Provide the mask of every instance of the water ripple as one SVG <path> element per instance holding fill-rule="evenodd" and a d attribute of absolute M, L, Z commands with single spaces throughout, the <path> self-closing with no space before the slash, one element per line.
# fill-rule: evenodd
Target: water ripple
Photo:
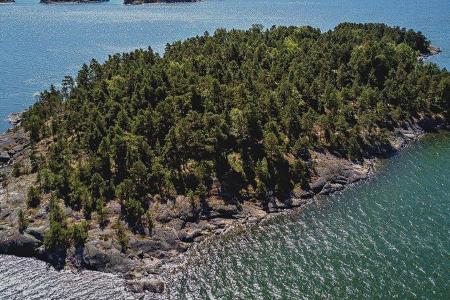
<path fill-rule="evenodd" d="M 438 137 L 433 135 L 402 152 L 391 160 L 378 176 L 354 189 L 348 190 L 338 195 L 320 199 L 304 212 L 285 217 L 277 218 L 265 225 L 248 229 L 243 233 L 216 240 L 193 251 L 184 270 L 172 276 L 170 290 L 173 299 L 300 299 L 323 298 L 327 299 L 354 298 L 392 298 L 443 299 L 449 296 L 450 260 L 450 197 L 450 134 L 442 134 Z"/>

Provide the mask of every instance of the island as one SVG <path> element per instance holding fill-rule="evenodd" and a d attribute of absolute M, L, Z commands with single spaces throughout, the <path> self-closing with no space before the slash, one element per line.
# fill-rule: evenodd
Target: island
<path fill-rule="evenodd" d="M 107 2 L 110 0 L 40 0 L 40 3 L 45 4 L 50 4 L 67 3 L 96 3 Z"/>
<path fill-rule="evenodd" d="M 158 3 L 171 3 L 190 2 L 197 2 L 201 0 L 124 0 L 124 4 L 127 5 L 137 5 L 141 4 Z"/>
<path fill-rule="evenodd" d="M 163 274 L 169 266 L 182 262 L 183 254 L 195 244 L 215 235 L 222 235 L 231 229 L 259 223 L 274 214 L 307 204 L 314 196 L 331 194 L 371 175 L 378 160 L 387 157 L 426 132 L 449 127 L 450 111 L 450 72 L 418 58 L 430 54 L 430 43 L 420 32 L 378 24 L 344 23 L 325 33 L 313 27 L 275 26 L 268 29 L 256 24 L 248 30 L 224 29 L 169 44 L 162 56 L 150 49 L 111 55 L 104 64 L 94 60 L 82 66 L 76 77 L 64 77 L 59 89 L 52 86 L 40 94 L 40 99 L 24 113 L 11 118 L 17 125 L 0 137 L 1 184 L 0 197 L 0 253 L 36 257 L 61 268 L 78 268 L 123 274 L 128 280 L 128 288 L 136 292 L 164 290 Z"/>
<path fill-rule="evenodd" d="M 13 3 L 16 1 L 14 0 L 0 0 L 0 4 Z"/>

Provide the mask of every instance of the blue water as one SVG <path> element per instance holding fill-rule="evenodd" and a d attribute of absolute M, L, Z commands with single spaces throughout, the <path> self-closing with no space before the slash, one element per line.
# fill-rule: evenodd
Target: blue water
<path fill-rule="evenodd" d="M 304 213 L 278 219 L 263 227 L 204 246 L 192 253 L 185 271 L 173 278 L 169 287 L 171 298 L 204 299 L 234 299 L 367 298 L 450 299 L 450 135 L 430 136 L 388 162 L 378 177 L 338 196 L 321 200 L 316 206 Z M 40 5 L 37 0 L 18 0 L 15 4 L 0 5 L 0 132 L 8 129 L 7 117 L 9 113 L 20 111 L 31 105 L 40 91 L 52 84 L 58 84 L 64 75 L 74 75 L 81 65 L 93 58 L 103 62 L 109 54 L 150 46 L 162 54 L 166 43 L 222 27 L 231 28 L 247 28 L 253 24 L 274 25 L 311 25 L 326 31 L 341 22 L 382 22 L 422 31 L 433 43 L 443 49 L 443 53 L 430 60 L 450 70 L 450 0 L 383 0 L 375 1 L 327 0 L 308 1 L 298 0 L 213 0 L 184 4 L 157 4 L 138 6 L 123 6 L 120 0 L 97 4 Z M 122 288 L 113 288 L 107 283 L 117 281 L 97 273 L 80 276 L 50 271 L 39 261 L 0 256 L 0 298 L 26 299 L 41 298 L 127 298 Z"/>
<path fill-rule="evenodd" d="M 4 131 L 8 126 L 6 119 L 9 113 L 20 111 L 26 108 L 34 102 L 37 93 L 51 84 L 58 84 L 64 75 L 74 75 L 81 65 L 93 58 L 104 61 L 110 53 L 126 51 L 136 48 L 151 46 L 162 54 L 166 43 L 203 33 L 207 30 L 212 32 L 216 27 L 237 28 L 246 28 L 257 23 L 267 26 L 276 25 L 310 25 L 327 30 L 344 21 L 361 22 L 380 22 L 412 28 L 424 32 L 434 43 L 445 50 L 450 48 L 450 1 L 446 0 L 409 1 L 401 0 L 358 1 L 348 0 L 311 0 L 307 1 L 297 0 L 207 0 L 195 3 L 163 4 L 154 4 L 139 6 L 123 6 L 121 0 L 114 0 L 105 3 L 84 5 L 71 4 L 61 5 L 40 5 L 37 0 L 19 0 L 14 4 L 0 5 L 0 131 Z M 450 67 L 450 51 L 446 51 L 432 60 L 443 66 Z"/>

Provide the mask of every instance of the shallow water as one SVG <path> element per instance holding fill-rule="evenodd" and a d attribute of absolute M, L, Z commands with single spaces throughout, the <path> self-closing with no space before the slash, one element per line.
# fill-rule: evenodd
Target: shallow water
<path fill-rule="evenodd" d="M 254 229 L 242 235 L 229 237 L 192 253 L 189 268 L 170 283 L 171 298 L 262 299 L 337 298 L 425 298 L 446 299 L 450 294 L 450 241 L 450 205 L 449 201 L 450 137 L 431 136 L 392 159 L 379 176 L 340 195 L 323 199 L 305 213 L 277 219 L 264 227 Z M 252 24 L 275 25 L 311 25 L 326 31 L 341 22 L 382 22 L 420 30 L 445 52 L 431 59 L 443 67 L 450 68 L 450 4 L 448 0 L 411 1 L 397 0 L 364 1 L 344 0 L 255 0 L 207 0 L 196 3 L 123 6 L 120 0 L 91 5 L 40 5 L 37 0 L 17 0 L 16 4 L 0 5 L 0 132 L 8 129 L 7 114 L 25 109 L 35 101 L 34 95 L 51 84 L 58 84 L 64 75 L 74 75 L 81 65 L 93 58 L 103 61 L 109 54 L 149 46 L 162 53 L 166 43 L 222 27 L 231 28 L 247 28 Z M 43 262 L 0 255 L 0 299 L 71 298 L 121 299 L 127 297 L 120 280 L 113 276 L 85 271 L 82 275 L 50 270 Z"/>

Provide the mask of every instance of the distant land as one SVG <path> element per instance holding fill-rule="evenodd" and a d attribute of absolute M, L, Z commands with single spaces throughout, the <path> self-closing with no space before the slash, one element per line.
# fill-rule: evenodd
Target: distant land
<path fill-rule="evenodd" d="M 0 0 L 0 4 L 5 3 L 13 3 L 16 1 L 14 0 Z"/>
<path fill-rule="evenodd" d="M 148 3 L 170 3 L 187 2 L 197 2 L 201 0 L 124 0 L 124 4 L 129 5 L 150 4 Z"/>
<path fill-rule="evenodd" d="M 107 2 L 110 0 L 41 0 L 40 3 L 47 4 L 68 3 L 96 3 Z"/>
<path fill-rule="evenodd" d="M 192 2 L 197 2 L 201 0 L 124 0 L 124 4 L 127 5 L 137 5 L 141 4 L 160 3 L 171 3 Z M 94 3 L 107 2 L 110 0 L 40 0 L 41 3 L 46 4 L 68 3 Z M 14 2 L 14 0 L 0 0 L 0 3 L 5 3 Z"/>

